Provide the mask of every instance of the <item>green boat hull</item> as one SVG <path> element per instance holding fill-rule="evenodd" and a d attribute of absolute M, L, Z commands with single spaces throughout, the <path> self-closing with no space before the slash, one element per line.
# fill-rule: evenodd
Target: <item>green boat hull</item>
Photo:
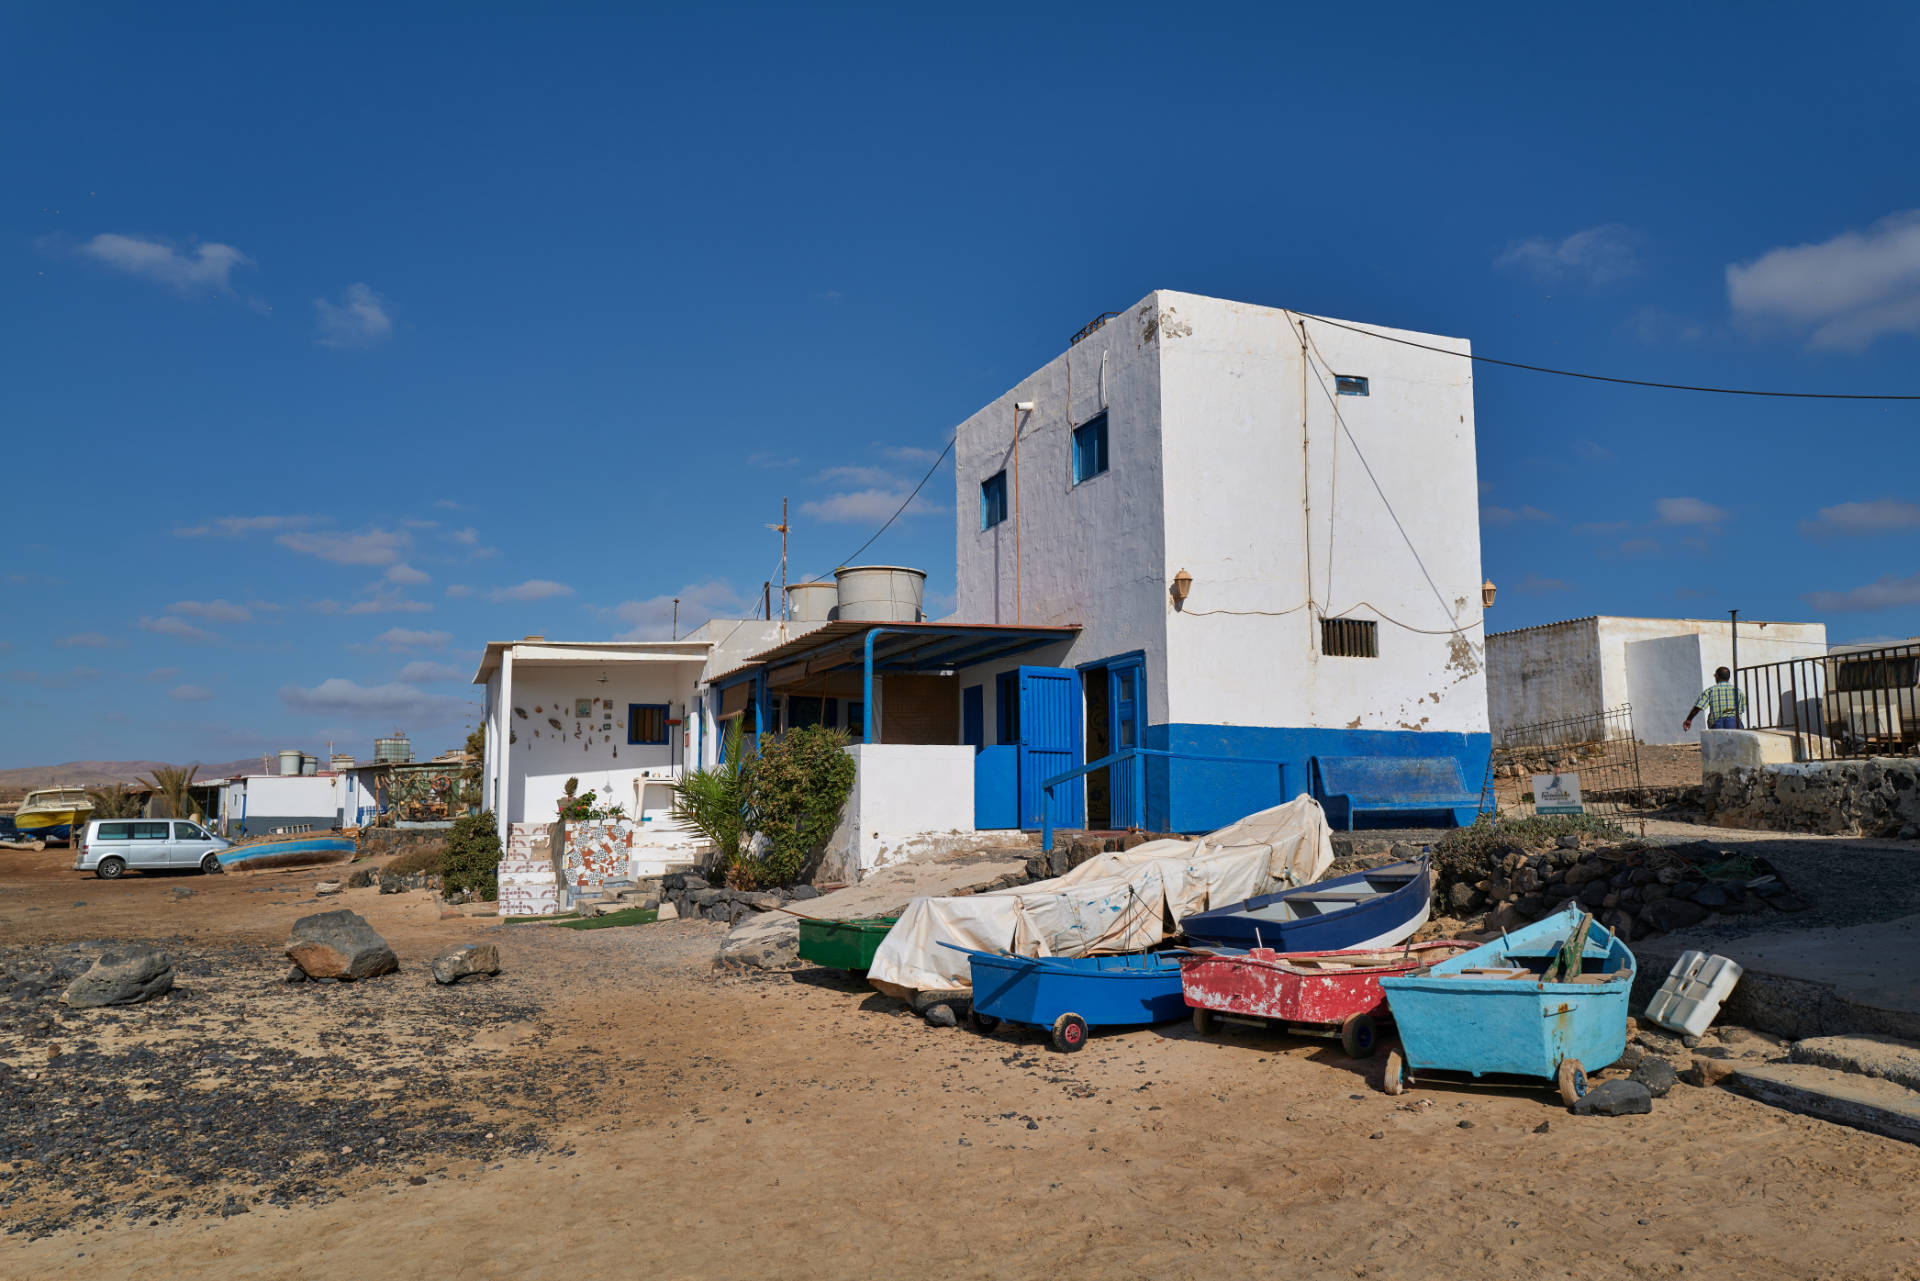
<path fill-rule="evenodd" d="M 801 919 L 799 926 L 800 933 L 798 954 L 801 959 L 820 966 L 863 973 L 870 968 L 876 951 L 898 918 L 883 917 L 845 920 Z"/>

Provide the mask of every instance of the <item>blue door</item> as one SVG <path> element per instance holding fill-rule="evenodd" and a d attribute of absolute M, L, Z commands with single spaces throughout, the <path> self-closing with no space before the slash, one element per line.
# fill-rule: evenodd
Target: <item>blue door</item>
<path fill-rule="evenodd" d="M 1079 673 L 1071 669 L 1021 666 L 1019 671 L 1019 767 L 1021 827 L 1038 830 L 1046 821 L 1046 797 L 1041 784 L 1050 777 L 1083 764 L 1081 683 Z M 1056 828 L 1082 828 L 1084 783 L 1078 778 L 1055 789 L 1050 818 Z"/>
<path fill-rule="evenodd" d="M 1107 751 L 1111 754 L 1141 746 L 1140 714 L 1144 704 L 1144 660 L 1110 663 L 1108 687 L 1110 740 Z M 1109 768 L 1110 822 L 1115 827 L 1144 827 L 1144 771 L 1141 767 L 1142 757 Z"/>
<path fill-rule="evenodd" d="M 984 713 L 984 685 L 974 685 L 963 688 L 962 724 L 963 742 L 974 748 L 977 753 L 985 747 Z"/>

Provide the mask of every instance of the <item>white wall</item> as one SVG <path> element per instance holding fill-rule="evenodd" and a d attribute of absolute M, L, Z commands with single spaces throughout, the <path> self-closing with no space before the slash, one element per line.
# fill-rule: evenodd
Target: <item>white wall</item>
<path fill-rule="evenodd" d="M 657 775 L 671 772 L 681 762 L 680 727 L 669 726 L 669 744 L 654 746 L 628 744 L 626 723 L 629 703 L 664 703 L 678 716 L 692 699 L 695 667 L 692 663 L 638 662 L 539 667 L 520 661 L 513 666 L 509 715 L 514 739 L 509 748 L 504 822 L 552 821 L 567 778 L 578 778 L 578 792 L 595 791 L 603 804 L 623 804 L 630 815 L 635 812 L 635 782 L 649 771 Z M 601 718 L 590 722 L 574 717 L 577 698 L 613 701 L 612 709 L 599 708 Z M 665 804 L 650 804 L 646 813 L 665 819 Z M 604 686 L 597 682 L 603 669 L 610 679 Z M 549 721 L 558 720 L 562 726 L 557 732 Z M 650 802 L 662 794 L 653 789 Z M 610 719 L 612 729 L 599 728 Z"/>
<path fill-rule="evenodd" d="M 1604 704 L 1601 686 L 1597 619 L 1591 617 L 1495 634 L 1487 641 L 1487 686 L 1491 729 L 1496 745 L 1510 729 L 1596 713 Z"/>
<path fill-rule="evenodd" d="M 293 776 L 260 775 L 247 777 L 244 820 L 237 814 L 230 815 L 235 821 L 245 821 L 252 833 L 257 820 L 267 818 L 310 821 L 319 826 L 330 827 L 337 821 L 344 797 L 346 776 Z"/>
<path fill-rule="evenodd" d="M 926 837 L 974 831 L 974 751 L 968 746 L 854 744 L 845 749 L 856 761 L 856 778 L 838 826 L 826 845 L 818 880 L 852 882 L 876 868 L 912 858 Z"/>

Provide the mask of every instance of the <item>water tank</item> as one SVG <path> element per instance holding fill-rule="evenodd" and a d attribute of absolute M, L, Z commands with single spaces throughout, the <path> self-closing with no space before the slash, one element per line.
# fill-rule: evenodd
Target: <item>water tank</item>
<path fill-rule="evenodd" d="M 375 764 L 410 763 L 413 758 L 410 741 L 405 734 L 397 731 L 392 735 L 376 739 L 374 760 Z"/>
<path fill-rule="evenodd" d="M 917 622 L 924 620 L 922 605 L 925 577 L 925 571 L 898 566 L 839 567 L 835 572 L 838 596 L 837 618 L 843 621 Z"/>
<path fill-rule="evenodd" d="M 839 599 L 838 588 L 835 582 L 818 581 L 792 584 L 787 587 L 790 617 L 793 621 L 822 622 L 832 620 Z"/>
<path fill-rule="evenodd" d="M 335 771 L 350 769 L 355 765 L 355 758 L 349 753 L 336 753 L 330 755 L 330 768 Z"/>
<path fill-rule="evenodd" d="M 318 758 L 312 755 L 303 753 L 301 757 L 299 773 L 304 776 L 316 776 L 318 771 Z"/>
<path fill-rule="evenodd" d="M 300 774 L 304 753 L 294 749 L 285 749 L 278 752 L 279 772 L 280 776 L 296 776 Z"/>

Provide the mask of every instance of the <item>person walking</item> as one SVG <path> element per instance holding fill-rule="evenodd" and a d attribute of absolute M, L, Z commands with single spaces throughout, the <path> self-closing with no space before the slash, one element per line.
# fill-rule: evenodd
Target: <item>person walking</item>
<path fill-rule="evenodd" d="M 1731 683 L 1731 671 L 1725 666 L 1715 669 L 1715 683 L 1704 690 L 1683 722 L 1683 731 L 1690 730 L 1696 716 L 1703 711 L 1707 714 L 1707 729 L 1739 729 L 1747 708 L 1747 699 L 1744 692 Z"/>

